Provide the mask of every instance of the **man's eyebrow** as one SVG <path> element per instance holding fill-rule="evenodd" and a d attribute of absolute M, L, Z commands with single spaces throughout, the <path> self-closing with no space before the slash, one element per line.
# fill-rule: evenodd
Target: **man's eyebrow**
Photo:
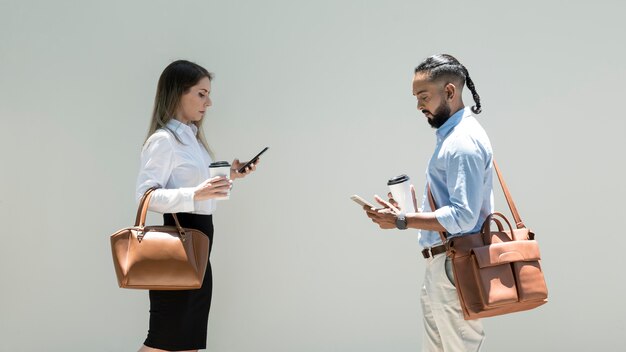
<path fill-rule="evenodd" d="M 419 91 L 419 92 L 412 94 L 414 95 L 418 95 L 424 93 L 425 93 L 428 91 L 424 89 L 424 90 Z"/>

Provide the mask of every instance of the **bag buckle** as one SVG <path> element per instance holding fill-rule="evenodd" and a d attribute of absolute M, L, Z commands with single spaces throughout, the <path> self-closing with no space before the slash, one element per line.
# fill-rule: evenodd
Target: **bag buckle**
<path fill-rule="evenodd" d="M 141 243 L 146 233 L 144 228 L 141 228 L 137 235 L 137 239 L 139 243 Z"/>

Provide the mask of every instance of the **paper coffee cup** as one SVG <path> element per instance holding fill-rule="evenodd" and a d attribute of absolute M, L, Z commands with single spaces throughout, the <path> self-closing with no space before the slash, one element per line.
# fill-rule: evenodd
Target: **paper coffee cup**
<path fill-rule="evenodd" d="M 388 180 L 387 184 L 389 188 L 393 198 L 397 203 L 400 208 L 400 212 L 403 214 L 415 212 L 412 197 L 410 190 L 410 178 L 406 175 L 403 174 Z"/>
<path fill-rule="evenodd" d="M 230 177 L 231 164 L 226 161 L 217 161 L 219 162 L 214 162 L 209 165 L 209 172 L 210 178 L 219 176 L 223 176 L 229 179 Z M 228 190 L 228 194 L 223 197 L 214 198 L 217 200 L 225 200 L 229 199 L 230 194 L 230 190 Z"/>

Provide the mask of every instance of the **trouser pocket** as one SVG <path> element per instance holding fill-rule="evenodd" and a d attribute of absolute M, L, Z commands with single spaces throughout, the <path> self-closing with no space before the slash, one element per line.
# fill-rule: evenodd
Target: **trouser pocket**
<path fill-rule="evenodd" d="M 445 274 L 447 278 L 451 285 L 456 286 L 454 278 L 453 268 L 452 263 L 450 258 L 446 256 L 444 265 L 445 269 Z"/>

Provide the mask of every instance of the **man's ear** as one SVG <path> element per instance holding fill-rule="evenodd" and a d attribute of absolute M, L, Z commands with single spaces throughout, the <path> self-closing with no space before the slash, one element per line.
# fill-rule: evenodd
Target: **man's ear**
<path fill-rule="evenodd" d="M 457 88 L 456 87 L 453 83 L 450 82 L 445 85 L 444 90 L 445 96 L 448 101 L 449 101 L 453 100 L 456 96 L 457 92 Z"/>

